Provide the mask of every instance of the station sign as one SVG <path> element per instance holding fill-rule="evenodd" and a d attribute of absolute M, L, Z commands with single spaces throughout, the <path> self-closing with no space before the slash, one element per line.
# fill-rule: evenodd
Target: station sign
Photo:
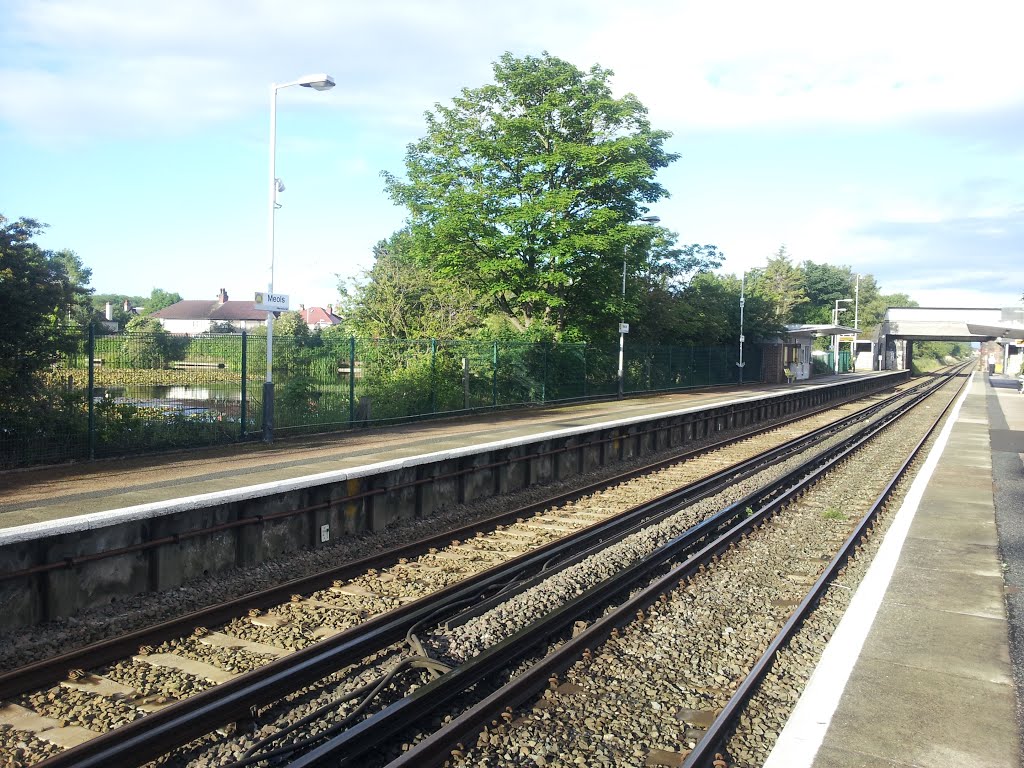
<path fill-rule="evenodd" d="M 271 312 L 280 312 L 289 310 L 289 296 L 282 294 L 276 294 L 264 292 L 255 292 L 254 309 Z"/>
<path fill-rule="evenodd" d="M 630 329 L 629 324 L 627 323 L 620 323 L 619 325 L 618 332 L 621 334 L 628 334 Z"/>

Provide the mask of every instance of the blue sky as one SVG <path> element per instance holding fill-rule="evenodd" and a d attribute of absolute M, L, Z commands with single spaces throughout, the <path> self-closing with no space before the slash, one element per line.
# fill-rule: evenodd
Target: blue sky
<path fill-rule="evenodd" d="M 353 278 L 372 264 L 371 246 L 402 225 L 404 215 L 384 194 L 380 171 L 402 172 L 405 146 L 424 134 L 423 112 L 491 79 L 491 64 L 505 52 L 539 55 L 544 49 L 585 69 L 596 63 L 613 70 L 616 93 L 634 92 L 649 109 L 652 126 L 674 133 L 667 147 L 683 157 L 658 177 L 673 196 L 651 209 L 686 242 L 715 243 L 726 253 L 725 273 L 761 266 L 784 243 L 795 261 L 829 262 L 876 275 L 884 292 L 906 292 L 925 306 L 1019 306 L 1024 281 L 1024 4 L 1016 0 L 961 2 L 696 2 L 651 0 L 640 6 L 609 0 L 525 0 L 504 4 L 449 0 L 305 0 L 301 2 L 224 0 L 0 0 L 0 214 L 33 217 L 51 225 L 41 241 L 47 248 L 72 248 L 92 270 L 96 291 L 147 295 L 153 287 L 211 300 L 223 286 L 233 298 L 247 298 L 268 284 L 267 218 L 269 86 L 315 72 L 331 73 L 338 85 L 327 93 L 292 87 L 279 93 L 277 171 L 286 186 L 276 220 L 275 288 L 297 304 L 324 305 L 336 299 L 337 275 Z"/>

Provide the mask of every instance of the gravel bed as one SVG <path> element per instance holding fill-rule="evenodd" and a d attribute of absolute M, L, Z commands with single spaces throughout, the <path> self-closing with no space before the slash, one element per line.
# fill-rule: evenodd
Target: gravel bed
<path fill-rule="evenodd" d="M 237 731 L 219 739 L 205 739 L 204 743 L 180 750 L 162 761 L 164 765 L 197 768 L 208 766 L 221 766 L 240 759 L 262 738 L 283 735 L 282 739 L 264 748 L 264 752 L 322 732 L 355 710 L 361 704 L 361 698 L 339 703 L 347 694 L 380 678 L 400 660 L 408 655 L 407 651 L 396 646 L 380 652 L 360 666 L 347 669 L 293 695 L 260 713 L 264 724 L 251 731 Z M 382 689 L 373 701 L 374 709 L 389 704 L 429 679 L 424 671 L 410 670 Z M 313 712 L 332 704 L 322 717 L 309 726 L 297 731 L 295 736 L 285 735 L 281 731 Z"/>
<path fill-rule="evenodd" d="M 811 449 L 738 482 L 722 492 L 701 500 L 657 524 L 644 529 L 560 572 L 543 582 L 463 624 L 433 634 L 432 640 L 438 652 L 458 662 L 471 658 L 486 648 L 508 637 L 593 586 L 647 557 L 658 548 L 700 522 L 747 495 L 783 476 L 813 456 L 820 455 L 844 440 L 862 425 L 856 425 L 814 445 Z"/>
<path fill-rule="evenodd" d="M 61 748 L 38 738 L 33 734 L 18 730 L 6 725 L 0 725 L 0 768 L 20 768 L 24 766 L 61 752 Z"/>
<path fill-rule="evenodd" d="M 140 711 L 128 703 L 82 691 L 65 689 L 61 690 L 52 690 L 45 692 L 38 692 L 22 697 L 18 703 L 35 711 L 40 714 L 54 719 L 65 725 L 75 725 L 99 732 L 102 732 L 134 720 L 142 716 Z"/>

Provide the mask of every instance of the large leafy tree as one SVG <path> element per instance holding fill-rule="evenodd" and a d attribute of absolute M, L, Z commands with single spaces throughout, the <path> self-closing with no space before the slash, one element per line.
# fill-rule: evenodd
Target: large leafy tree
<path fill-rule="evenodd" d="M 4 322 L 0 324 L 0 402 L 10 405 L 14 398 L 38 391 L 34 374 L 46 368 L 64 352 L 73 348 L 76 339 L 69 331 L 69 312 L 74 322 L 76 313 L 91 291 L 78 280 L 88 279 L 88 271 L 83 268 L 76 274 L 69 273 L 69 268 L 80 264 L 71 252 L 56 253 L 42 249 L 34 241 L 45 226 L 32 219 L 21 219 L 12 222 L 0 215 L 0 305 L 10 309 Z"/>
<path fill-rule="evenodd" d="M 427 135 L 407 148 L 405 181 L 385 172 L 386 187 L 393 200 L 409 209 L 410 255 L 449 281 L 459 282 L 485 298 L 520 329 L 542 322 L 560 331 L 578 327 L 585 316 L 603 313 L 610 322 L 619 306 L 608 298 L 616 295 L 623 257 L 639 274 L 657 229 L 629 225 L 668 193 L 655 180 L 656 172 L 679 157 L 663 149 L 670 134 L 651 129 L 644 106 L 631 94 L 615 99 L 608 84 L 613 73 L 596 65 L 587 72 L 546 53 L 539 57 L 516 58 L 506 53 L 494 66 L 494 84 L 464 91 L 448 106 L 438 104 L 426 115 Z"/>

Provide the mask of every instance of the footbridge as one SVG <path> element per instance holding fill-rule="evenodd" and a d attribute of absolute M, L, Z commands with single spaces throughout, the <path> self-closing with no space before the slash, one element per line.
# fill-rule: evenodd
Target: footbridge
<path fill-rule="evenodd" d="M 874 368 L 887 370 L 907 368 L 912 357 L 913 341 L 950 341 L 983 342 L 993 340 L 1005 340 L 1012 345 L 1024 338 L 1024 307 L 997 308 L 961 308 L 889 307 L 879 328 L 875 348 Z"/>

